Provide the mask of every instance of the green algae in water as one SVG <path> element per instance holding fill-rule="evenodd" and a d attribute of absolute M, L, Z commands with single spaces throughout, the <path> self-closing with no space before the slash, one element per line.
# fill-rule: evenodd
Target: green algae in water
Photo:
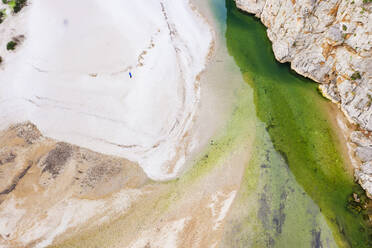
<path fill-rule="evenodd" d="M 59 248 L 78 247 L 109 247 L 121 237 L 125 226 L 135 222 L 139 231 L 141 226 L 146 226 L 146 223 L 153 222 L 168 211 L 171 207 L 177 204 L 182 198 L 187 197 L 188 191 L 193 185 L 205 179 L 213 170 L 222 167 L 224 161 L 232 155 L 235 151 L 239 150 L 244 146 L 249 146 L 253 141 L 255 137 L 255 124 L 257 121 L 254 104 L 252 100 L 253 96 L 252 88 L 248 85 L 242 82 L 241 88 L 237 89 L 235 93 L 236 101 L 231 116 L 226 124 L 211 141 L 192 167 L 182 175 L 179 179 L 166 182 L 158 182 L 152 181 L 148 184 L 167 186 L 167 188 L 155 199 L 142 202 L 127 213 L 120 217 L 114 221 L 80 234 L 51 247 Z M 231 60 L 231 64 L 226 61 L 226 69 L 236 65 Z M 237 80 L 242 80 L 239 75 Z"/>
<path fill-rule="evenodd" d="M 276 62 L 271 49 L 271 45 L 266 35 L 264 26 L 255 18 L 238 10 L 233 0 L 226 0 L 227 12 L 227 27 L 226 36 L 229 53 L 233 56 L 245 79 L 253 88 L 257 115 L 265 124 L 276 151 L 281 154 L 298 183 L 319 207 L 333 233 L 334 238 L 340 247 L 372 247 L 370 229 L 361 214 L 353 213 L 346 208 L 347 199 L 356 187 L 351 176 L 345 171 L 343 159 L 340 153 L 336 137 L 332 131 L 327 115 L 322 107 L 325 102 L 316 91 L 316 85 L 309 80 L 295 75 L 290 71 L 288 66 Z M 309 247 L 309 244 L 303 244 L 303 247 Z"/>
<path fill-rule="evenodd" d="M 129 223 L 128 219 L 135 220 L 136 225 L 154 220 L 163 214 L 174 204 L 184 197 L 188 188 L 204 178 L 238 147 L 243 144 L 246 139 L 256 138 L 253 158 L 246 169 L 242 186 L 237 196 L 225 227 L 226 233 L 221 246 L 230 247 L 319 247 L 320 243 L 325 247 L 336 247 L 334 237 L 341 236 L 335 227 L 336 235 L 328 228 L 329 214 L 324 214 L 325 206 L 332 210 L 333 204 L 320 204 L 313 195 L 308 196 L 308 190 L 299 179 L 303 174 L 292 172 L 291 156 L 285 155 L 286 150 L 276 151 L 271 141 L 273 137 L 272 131 L 283 123 L 276 118 L 271 120 L 271 125 L 259 114 L 264 123 L 257 123 L 257 127 L 257 132 L 247 133 L 256 129 L 252 127 L 257 111 L 265 109 L 252 106 L 252 90 L 249 85 L 255 90 L 255 100 L 258 105 L 257 87 L 253 84 L 266 79 L 264 75 L 250 73 L 256 68 L 249 68 L 250 64 L 244 67 L 237 61 L 243 72 L 244 77 L 249 83 L 238 92 L 236 108 L 226 128 L 219 137 L 215 137 L 205 153 L 188 172 L 179 179 L 166 183 L 171 190 L 167 190 L 154 201 L 146 202 L 144 210 L 133 209 L 131 214 L 120 217 L 115 223 L 111 223 L 87 235 L 80 236 L 66 242 L 58 247 L 88 247 L 105 246 L 121 234 L 121 228 Z M 284 66 L 283 74 L 290 74 L 284 76 L 288 81 L 282 83 L 294 84 L 293 92 L 287 93 L 286 97 L 302 92 L 302 96 L 311 97 L 315 102 L 316 107 L 311 104 L 309 112 L 319 111 L 320 117 L 325 122 L 324 127 L 328 126 L 325 115 L 322 115 L 321 108 L 317 103 L 322 100 L 316 93 L 314 84 L 306 83 L 301 80 L 293 82 L 298 79 L 288 72 L 288 68 Z M 272 57 L 270 45 L 267 41 L 263 27 L 252 18 L 251 19 L 257 26 L 257 31 L 244 31 L 250 35 L 258 33 L 257 42 L 265 52 L 260 51 L 255 54 L 263 53 L 267 57 L 263 62 L 268 61 L 280 67 Z M 246 47 L 242 47 L 247 37 L 235 37 L 228 33 L 227 39 L 231 46 L 232 38 L 241 38 L 242 44 L 237 43 L 234 49 L 229 46 L 230 52 L 234 57 L 238 56 L 243 62 L 248 54 L 240 55 L 240 48 L 249 53 Z M 235 32 L 234 28 L 245 29 L 243 20 L 240 27 L 231 22 L 231 11 L 235 9 L 230 6 L 228 14 L 228 32 Z M 330 137 L 326 138 L 331 144 L 335 157 L 339 162 L 335 165 L 342 169 L 342 160 L 337 154 L 337 149 L 332 145 L 334 141 L 329 127 Z M 344 180 L 353 185 L 352 181 L 342 170 L 340 174 L 346 176 L 336 180 Z M 337 199 L 336 203 L 341 205 L 343 215 L 345 201 Z M 261 74 L 268 73 L 263 64 L 252 61 L 262 67 Z M 270 81 L 264 82 L 263 87 L 267 87 L 276 82 Z M 291 168 L 290 169 L 282 155 L 286 156 Z M 311 138 L 309 144 L 319 146 Z M 142 219 L 137 217 L 144 213 L 148 214 Z M 225 18 L 221 11 L 217 18 Z M 306 160 L 308 154 L 298 161 Z M 291 103 L 293 104 L 300 99 L 296 98 Z M 265 127 L 269 130 L 270 135 L 266 132 Z M 318 206 L 322 206 L 322 214 Z M 337 210 L 330 213 L 338 214 Z M 262 45 L 259 39 L 264 39 Z M 257 77 L 253 83 L 253 76 Z M 329 153 L 324 150 L 323 155 Z M 261 87 L 261 93 L 265 91 Z M 269 98 L 261 100 L 269 101 Z M 266 113 L 270 113 L 270 107 Z"/>
<path fill-rule="evenodd" d="M 224 238 L 222 240 L 220 247 L 258 247 L 256 248 L 266 247 L 337 247 L 332 234 L 319 208 L 306 193 L 296 180 L 280 153 L 276 152 L 263 123 L 258 123 L 256 141 L 254 147 L 254 154 L 249 164 L 246 168 L 241 188 L 230 211 L 230 215 L 226 221 Z"/>
<path fill-rule="evenodd" d="M 255 134 L 255 126 L 256 118 L 254 106 L 252 100 L 253 95 L 252 90 L 248 85 L 243 85 L 236 93 L 237 101 L 230 119 L 218 136 L 213 138 L 213 142 L 207 147 L 201 158 L 197 160 L 194 166 L 178 179 L 162 183 L 152 181 L 148 184 L 168 186 L 156 199 L 151 199 L 141 203 L 134 207 L 127 213 L 113 221 L 102 225 L 64 241 L 60 244 L 49 246 L 54 248 L 85 247 L 111 247 L 111 244 L 119 240 L 126 226 L 135 223 L 139 230 L 148 223 L 153 223 L 181 200 L 189 195 L 188 190 L 194 185 L 208 177 L 208 173 L 221 167 L 226 159 L 243 146 L 253 141 Z"/>

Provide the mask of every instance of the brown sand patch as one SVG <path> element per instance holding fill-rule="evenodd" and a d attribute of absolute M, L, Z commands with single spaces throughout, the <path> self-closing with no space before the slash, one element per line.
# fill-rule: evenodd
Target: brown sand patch
<path fill-rule="evenodd" d="M 67 224 L 62 224 L 65 217 L 66 211 L 74 210 L 80 203 L 91 208 L 86 210 L 88 219 L 96 213 L 102 219 L 106 210 L 104 206 L 109 210 L 108 215 L 115 214 L 115 208 L 121 209 L 121 205 L 130 204 L 136 193 L 130 190 L 141 188 L 148 180 L 142 169 L 137 165 L 125 159 L 100 154 L 65 143 L 57 142 L 42 136 L 35 126 L 29 123 L 22 123 L 0 132 L 0 159 L 2 163 L 0 167 L 0 217 L 3 221 L 3 226 L 0 230 L 0 246 L 9 247 L 31 247 L 44 240 L 59 234 L 53 233 L 57 226 L 68 229 L 80 223 L 72 219 Z M 7 213 L 8 209 L 14 209 L 14 214 L 19 214 L 12 217 Z M 81 218 L 84 224 L 84 210 Z M 73 212 L 68 214 L 73 216 Z"/>

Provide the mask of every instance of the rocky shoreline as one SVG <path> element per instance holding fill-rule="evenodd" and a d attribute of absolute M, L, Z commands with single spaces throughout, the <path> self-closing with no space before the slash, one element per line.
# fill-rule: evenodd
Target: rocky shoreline
<path fill-rule="evenodd" d="M 355 169 L 355 178 L 366 191 L 368 196 L 372 198 L 372 59 L 372 3 L 367 0 L 354 0 L 350 1 L 332 0 L 328 1 L 294 0 L 275 1 L 271 0 L 235 0 L 237 7 L 245 11 L 256 15 L 267 28 L 267 34 L 273 45 L 273 49 L 276 59 L 282 63 L 290 62 L 291 68 L 298 73 L 319 83 L 323 95 L 337 104 L 351 123 L 357 126 L 350 136 L 350 141 L 355 144 L 354 149 L 355 156 L 358 161 L 358 165 Z"/>

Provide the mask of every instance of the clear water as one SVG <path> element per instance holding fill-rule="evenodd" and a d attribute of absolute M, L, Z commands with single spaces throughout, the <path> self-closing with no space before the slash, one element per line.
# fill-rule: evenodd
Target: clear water
<path fill-rule="evenodd" d="M 276 62 L 264 27 L 255 17 L 242 12 L 237 9 L 233 0 L 212 0 L 211 3 L 222 26 L 226 21 L 226 44 L 229 52 L 237 64 L 244 79 L 253 90 L 255 107 L 258 118 L 254 155 L 246 170 L 242 186 L 227 222 L 222 247 L 371 247 L 371 231 L 362 213 L 354 213 L 347 208 L 347 201 L 351 194 L 361 189 L 353 182 L 352 176 L 347 172 L 338 141 L 324 107 L 328 103 L 317 91 L 317 85 L 309 80 L 296 75 L 290 70 L 288 65 Z"/>

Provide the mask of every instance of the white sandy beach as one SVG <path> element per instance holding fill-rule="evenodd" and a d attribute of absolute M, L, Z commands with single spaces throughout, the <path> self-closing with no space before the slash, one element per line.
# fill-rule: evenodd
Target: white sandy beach
<path fill-rule="evenodd" d="M 165 180 L 176 176 L 196 140 L 191 131 L 198 106 L 200 90 L 197 78 L 204 68 L 213 39 L 210 27 L 198 13 L 191 8 L 187 0 L 178 1 L 144 0 L 128 1 L 112 0 L 108 3 L 96 0 L 67 1 L 48 0 L 30 1 L 29 6 L 13 20 L 6 20 L 0 30 L 1 53 L 4 61 L 0 72 L 0 129 L 16 122 L 29 120 L 37 125 L 44 135 L 108 154 L 121 156 L 139 163 L 149 177 L 158 180 Z M 5 51 L 5 43 L 17 34 L 25 34 L 26 40 L 13 52 Z M 130 79 L 129 72 L 134 76 Z"/>
<path fill-rule="evenodd" d="M 245 84 L 224 44 L 223 32 L 219 31 L 207 1 L 194 1 L 202 16 L 185 0 L 174 1 L 146 0 L 111 0 L 110 4 L 86 0 L 74 1 L 41 0 L 33 2 L 18 15 L 10 18 L 0 26 L 0 54 L 5 59 L 0 68 L 0 130 L 11 124 L 28 120 L 36 124 L 43 135 L 109 154 L 118 155 L 138 163 L 151 179 L 164 180 L 171 178 L 195 165 L 195 158 L 201 154 L 231 116 L 236 98 L 235 91 Z M 239 187 L 249 152 L 240 150 L 218 162 L 219 166 L 192 183 L 175 184 L 183 179 L 167 183 L 150 182 L 138 166 L 126 160 L 92 153 L 76 147 L 71 158 L 64 165 L 58 176 L 54 178 L 43 172 L 44 161 L 53 153 L 57 141 L 40 137 L 34 144 L 14 143 L 0 134 L 0 141 L 17 155 L 15 163 L 20 168 L 28 161 L 35 163 L 12 192 L 4 197 L 0 207 L 0 247 L 46 247 L 50 245 L 77 247 L 144 247 L 214 247 L 218 245 L 228 213 Z M 10 38 L 24 33 L 27 39 L 13 52 L 7 52 L 5 46 Z M 85 184 L 90 172 L 98 168 L 100 181 L 94 177 Z M 211 61 L 207 61 L 213 45 L 215 49 Z M 84 243 L 73 245 L 75 240 L 80 240 L 80 234 Z M 115 175 L 105 176 L 107 171 L 117 171 Z M 164 212 L 163 205 L 172 202 Z M 207 62 L 206 71 L 199 77 Z"/>

